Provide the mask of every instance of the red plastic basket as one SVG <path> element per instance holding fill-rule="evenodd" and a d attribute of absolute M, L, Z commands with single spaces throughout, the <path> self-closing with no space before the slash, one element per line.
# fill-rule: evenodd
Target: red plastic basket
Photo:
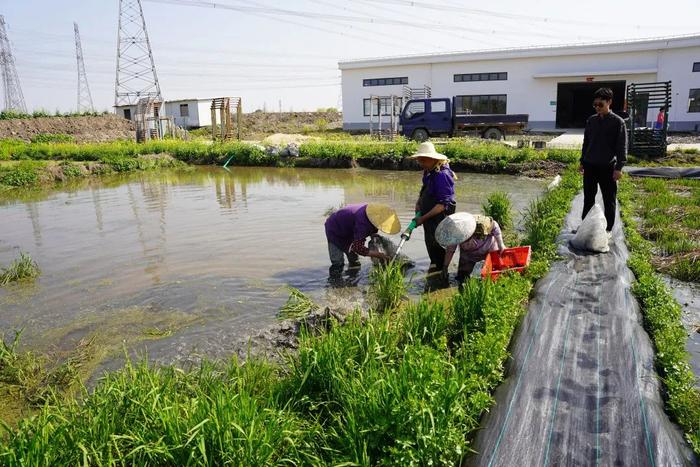
<path fill-rule="evenodd" d="M 490 276 L 492 280 L 496 280 L 501 273 L 512 271 L 522 272 L 529 264 L 531 255 L 531 246 L 521 246 L 523 247 L 506 248 L 500 256 L 498 251 L 493 251 L 488 254 L 481 272 L 482 279 Z"/>

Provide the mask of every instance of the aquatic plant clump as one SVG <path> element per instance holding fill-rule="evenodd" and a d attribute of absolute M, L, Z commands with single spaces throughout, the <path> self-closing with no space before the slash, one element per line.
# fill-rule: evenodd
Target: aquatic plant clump
<path fill-rule="evenodd" d="M 306 295 L 298 289 L 292 287 L 288 287 L 289 291 L 289 297 L 286 303 L 281 307 L 279 312 L 280 318 L 285 319 L 302 318 L 307 316 L 313 312 L 319 309 L 319 306 L 315 303 Z"/>
<path fill-rule="evenodd" d="M 390 310 L 396 307 L 407 295 L 407 286 L 405 282 L 403 271 L 403 264 L 399 261 L 392 261 L 383 265 L 379 264 L 374 266 L 370 273 L 370 292 L 373 308 L 377 311 L 382 313 Z"/>
<path fill-rule="evenodd" d="M 82 364 L 88 358 L 92 341 L 86 340 L 80 342 L 70 357 L 60 363 L 55 362 L 46 355 L 39 355 L 29 351 L 23 352 L 19 350 L 19 343 L 22 331 L 15 331 L 15 337 L 8 343 L 3 335 L 0 335 L 0 397 L 3 392 L 18 394 L 26 405 L 37 408 L 59 393 L 68 390 L 78 379 L 78 371 Z M 6 418 L 0 415 L 0 422 Z"/>
<path fill-rule="evenodd" d="M 502 229 L 509 229 L 513 226 L 512 211 L 512 204 L 510 198 L 507 193 L 498 191 L 490 195 L 482 206 L 483 213 L 497 221 Z"/>
<path fill-rule="evenodd" d="M 0 286 L 6 285 L 12 282 L 33 279 L 39 276 L 41 272 L 37 263 L 33 260 L 29 254 L 21 252 L 19 258 L 11 263 L 9 267 L 0 270 Z"/>

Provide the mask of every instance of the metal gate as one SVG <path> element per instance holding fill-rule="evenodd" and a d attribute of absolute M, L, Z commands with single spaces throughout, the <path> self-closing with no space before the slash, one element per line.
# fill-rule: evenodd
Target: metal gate
<path fill-rule="evenodd" d="M 628 127 L 629 153 L 636 156 L 647 156 L 658 157 L 666 154 L 667 144 L 668 114 L 671 103 L 671 81 L 664 82 L 642 83 L 633 83 L 627 86 L 627 109 L 629 114 Z M 656 128 L 652 123 L 652 128 L 646 127 L 648 109 L 658 109 L 664 106 L 664 121 L 661 128 Z"/>

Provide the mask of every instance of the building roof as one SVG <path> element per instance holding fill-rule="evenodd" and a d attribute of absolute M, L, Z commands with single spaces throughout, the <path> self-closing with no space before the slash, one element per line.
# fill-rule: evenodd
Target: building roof
<path fill-rule="evenodd" d="M 173 99 L 163 100 L 163 104 L 198 101 L 197 102 L 207 101 L 211 102 L 214 98 L 185 98 L 183 99 Z M 124 104 L 113 106 L 115 108 L 120 108 L 137 107 L 137 102 L 132 104 Z"/>
<path fill-rule="evenodd" d="M 169 99 L 164 102 L 167 103 L 188 102 L 195 101 L 199 101 L 197 102 L 204 101 L 211 101 L 214 99 L 212 98 L 183 98 L 179 99 Z"/>
<path fill-rule="evenodd" d="M 392 65 L 411 65 L 431 63 L 442 63 L 487 60 L 573 55 L 599 54 L 693 47 L 700 47 L 700 33 L 697 34 L 632 40 L 561 45 L 522 47 L 439 53 L 396 56 L 347 60 L 339 62 L 339 68 L 343 70 L 358 69 Z"/>

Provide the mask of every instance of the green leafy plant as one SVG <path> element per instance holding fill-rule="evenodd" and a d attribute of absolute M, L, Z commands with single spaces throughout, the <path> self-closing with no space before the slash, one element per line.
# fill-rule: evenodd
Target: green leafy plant
<path fill-rule="evenodd" d="M 687 334 L 681 322 L 681 309 L 651 263 L 653 244 L 643 238 L 638 230 L 639 226 L 634 207 L 634 189 L 631 181 L 624 179 L 619 184 L 618 199 L 620 203 L 620 212 L 624 225 L 626 240 L 631 253 L 627 263 L 637 278 L 632 289 L 640 303 L 644 319 L 644 325 L 653 340 L 656 351 L 655 360 L 657 369 L 664 383 L 667 393 L 666 405 L 669 412 L 682 428 L 688 440 L 696 453 L 700 453 L 700 392 L 695 385 L 696 378 L 689 364 L 689 357 L 686 347 Z M 656 188 L 660 190 L 660 185 L 656 184 Z"/>
<path fill-rule="evenodd" d="M 383 265 L 378 265 L 373 268 L 370 273 L 370 294 L 372 298 L 372 304 L 374 309 L 380 312 L 385 312 L 397 307 L 407 294 L 407 288 L 404 277 L 402 264 L 397 261 L 392 261 Z"/>
<path fill-rule="evenodd" d="M 34 135 L 31 139 L 31 143 L 70 143 L 74 141 L 74 139 L 71 135 L 63 134 L 40 134 Z"/>
<path fill-rule="evenodd" d="M 511 201 L 507 193 L 498 191 L 490 195 L 482 206 L 482 210 L 484 214 L 496 220 L 502 229 L 509 229 L 513 226 Z"/>
<path fill-rule="evenodd" d="M 16 165 L 5 168 L 0 170 L 0 184 L 15 187 L 28 187 L 37 184 L 39 178 L 37 169 L 44 164 L 37 163 L 30 161 L 23 161 Z"/>
<path fill-rule="evenodd" d="M 318 132 L 325 132 L 328 128 L 328 122 L 329 121 L 324 118 L 319 118 L 314 121 L 314 124 Z"/>

